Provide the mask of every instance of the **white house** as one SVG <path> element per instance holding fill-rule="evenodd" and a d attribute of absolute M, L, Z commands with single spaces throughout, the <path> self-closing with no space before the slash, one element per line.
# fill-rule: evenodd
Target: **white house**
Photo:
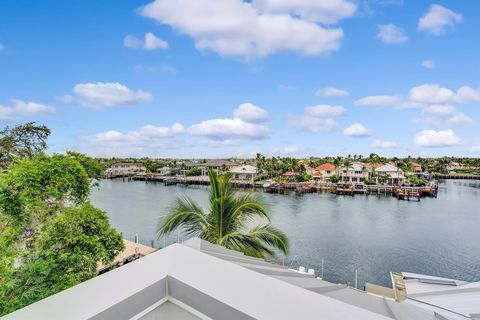
<path fill-rule="evenodd" d="M 257 167 L 250 165 L 241 165 L 243 166 L 238 166 L 231 169 L 230 168 L 230 172 L 233 174 L 233 178 L 237 180 L 242 180 L 253 181 L 257 176 L 258 171 Z"/>
<path fill-rule="evenodd" d="M 221 247 L 193 237 L 183 244 L 175 244 L 160 250 L 9 314 L 1 320 L 39 319 L 57 320 L 61 319 L 82 320 L 132 319 L 141 320 L 164 319 L 230 319 L 234 320 L 265 319 L 280 320 L 289 319 L 370 320 L 390 319 L 403 320 L 420 319 L 424 320 L 455 319 L 477 319 L 474 315 L 479 312 L 479 286 L 474 283 L 459 283 L 449 279 L 422 277 L 420 284 L 423 291 L 419 297 L 417 282 L 410 282 L 411 276 L 407 274 L 396 278 L 402 283 L 394 282 L 394 289 L 370 285 L 373 294 L 354 289 L 344 284 L 333 283 L 317 278 L 314 270 L 294 270 L 282 265 L 272 263 Z M 401 297 L 396 294 L 405 289 L 405 283 L 407 290 Z M 449 295 L 441 294 L 446 288 Z"/>
<path fill-rule="evenodd" d="M 114 164 L 109 168 L 105 171 L 105 175 L 110 177 L 121 176 L 126 176 L 136 174 L 145 174 L 146 172 L 146 168 L 142 163 L 132 162 L 119 162 L 121 163 L 116 163 Z"/>
<path fill-rule="evenodd" d="M 159 168 L 155 171 L 161 175 L 166 176 L 167 176 L 172 174 L 172 170 L 173 170 L 171 167 L 165 166 L 161 168 Z"/>
<path fill-rule="evenodd" d="M 382 166 L 375 169 L 375 172 L 377 175 L 377 183 L 386 183 L 396 185 L 400 185 L 405 183 L 405 176 L 403 170 L 391 164 L 386 164 Z M 379 174 L 380 176 L 379 178 L 378 176 Z"/>
<path fill-rule="evenodd" d="M 346 183 L 359 184 L 363 184 L 368 176 L 368 173 L 364 170 L 364 166 L 361 162 L 356 162 L 351 164 L 348 168 L 344 167 L 341 171 L 341 181 L 345 182 Z"/>
<path fill-rule="evenodd" d="M 321 165 L 314 168 L 314 172 L 312 174 L 313 178 L 316 179 L 323 180 L 327 180 L 332 176 L 336 174 L 336 168 L 333 164 L 327 163 L 325 163 Z"/>

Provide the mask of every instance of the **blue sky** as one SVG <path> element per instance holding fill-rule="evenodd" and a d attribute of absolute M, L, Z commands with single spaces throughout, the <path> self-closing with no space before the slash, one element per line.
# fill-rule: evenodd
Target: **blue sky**
<path fill-rule="evenodd" d="M 440 155 L 478 156 L 480 152 L 480 40 L 480 5 L 477 1 L 323 0 L 255 0 L 57 1 L 28 1 L 18 0 L 0 3 L 0 126 L 35 121 L 51 126 L 50 152 L 75 150 L 96 156 L 211 157 L 248 157 L 260 152 L 268 155 L 313 156 L 379 153 L 385 155 L 435 156 Z"/>

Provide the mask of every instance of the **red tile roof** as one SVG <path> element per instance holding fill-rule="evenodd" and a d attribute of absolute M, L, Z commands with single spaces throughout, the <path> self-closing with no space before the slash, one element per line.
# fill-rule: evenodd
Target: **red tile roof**
<path fill-rule="evenodd" d="M 315 168 L 316 171 L 333 171 L 337 168 L 335 166 L 329 163 L 324 163 L 326 164 L 323 164 Z"/>

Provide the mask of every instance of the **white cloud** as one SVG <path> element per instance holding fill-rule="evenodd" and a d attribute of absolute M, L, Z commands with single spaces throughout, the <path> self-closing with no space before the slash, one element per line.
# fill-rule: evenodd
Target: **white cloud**
<path fill-rule="evenodd" d="M 424 109 L 423 112 L 425 114 L 438 116 L 442 117 L 446 117 L 450 116 L 455 112 L 455 108 L 453 106 L 445 105 L 431 105 Z"/>
<path fill-rule="evenodd" d="M 148 32 L 145 35 L 143 40 L 136 37 L 132 35 L 125 36 L 124 41 L 124 46 L 129 48 L 136 49 L 141 49 L 151 51 L 151 50 L 168 49 L 168 43 L 161 39 L 157 37 L 152 33 Z"/>
<path fill-rule="evenodd" d="M 316 93 L 317 96 L 323 96 L 340 97 L 349 96 L 349 92 L 345 90 L 329 86 L 329 87 L 322 88 L 317 90 Z"/>
<path fill-rule="evenodd" d="M 435 118 L 442 120 L 450 126 L 454 126 L 456 127 L 469 125 L 473 123 L 473 120 L 462 112 L 457 112 L 455 107 L 448 105 L 432 105 L 423 109 L 422 114 Z M 427 123 L 433 123 L 436 121 L 430 121 L 433 119 L 428 118 L 424 119 L 420 119 Z"/>
<path fill-rule="evenodd" d="M 305 114 L 308 115 L 315 117 L 334 117 L 343 115 L 346 113 L 346 109 L 344 107 L 336 105 L 332 106 L 333 105 L 316 105 L 314 106 L 310 106 L 305 108 Z"/>
<path fill-rule="evenodd" d="M 352 16 L 355 12 L 357 8 L 353 2 L 342 0 L 253 0 L 253 6 L 263 12 L 286 14 L 292 14 L 300 17 L 306 20 L 316 22 L 327 24 L 333 24 L 344 18 Z"/>
<path fill-rule="evenodd" d="M 414 138 L 414 142 L 415 146 L 424 147 L 445 147 L 454 146 L 462 144 L 461 139 L 457 136 L 453 130 L 450 129 L 441 131 L 443 130 L 438 131 L 432 130 L 424 130 L 417 133 Z"/>
<path fill-rule="evenodd" d="M 160 127 L 152 125 L 147 125 L 142 127 L 137 130 L 124 133 L 114 130 L 103 132 L 90 136 L 82 137 L 88 144 L 89 153 L 101 156 L 110 156 L 114 155 L 121 156 L 156 155 L 157 150 L 172 149 L 176 148 L 182 143 L 176 138 L 185 132 L 184 126 L 178 123 L 176 123 L 169 127 Z"/>
<path fill-rule="evenodd" d="M 385 108 L 392 107 L 402 109 L 416 108 L 420 106 L 417 103 L 409 101 L 404 101 L 402 97 L 391 95 L 380 95 L 376 96 L 370 96 L 364 97 L 355 101 L 355 104 L 361 106 L 366 106 L 378 108 Z"/>
<path fill-rule="evenodd" d="M 191 126 L 187 129 L 189 134 L 203 136 L 215 141 L 224 141 L 236 139 L 257 140 L 266 139 L 268 136 L 268 128 L 264 123 L 268 118 L 268 113 L 263 109 L 250 103 L 242 104 L 234 110 L 234 118 L 218 119 L 214 119 L 206 120 Z"/>
<path fill-rule="evenodd" d="M 268 128 L 264 125 L 246 122 L 238 118 L 234 118 L 232 119 L 214 119 L 202 121 L 201 123 L 193 125 L 188 128 L 188 132 L 194 135 L 204 136 L 214 140 L 222 141 L 223 140 L 237 139 L 258 140 L 268 138 Z"/>
<path fill-rule="evenodd" d="M 400 44 L 404 43 L 408 41 L 408 37 L 403 29 L 393 24 L 389 24 L 385 25 L 379 25 L 379 31 L 377 35 L 377 37 L 387 44 Z"/>
<path fill-rule="evenodd" d="M 319 118 L 305 115 L 298 117 L 290 117 L 290 123 L 299 129 L 315 133 L 332 131 L 340 129 L 340 125 L 332 118 Z"/>
<path fill-rule="evenodd" d="M 250 103 L 243 103 L 238 107 L 234 111 L 234 116 L 237 118 L 241 119 L 243 121 L 251 123 L 258 123 L 265 122 L 268 118 L 268 112 L 265 110 L 261 108 Z"/>
<path fill-rule="evenodd" d="M 459 112 L 457 113 L 455 113 L 447 119 L 447 124 L 451 125 L 452 126 L 464 126 L 469 125 L 473 123 L 473 119 L 472 119 L 463 113 Z"/>
<path fill-rule="evenodd" d="M 455 25 L 457 23 L 461 22 L 463 19 L 462 15 L 459 14 L 438 4 L 432 4 L 429 8 L 428 12 L 424 16 L 419 19 L 418 28 L 419 31 L 425 31 L 434 35 L 440 35 L 445 33 L 448 29 L 452 29 Z"/>
<path fill-rule="evenodd" d="M 378 149 L 394 149 L 398 147 L 398 145 L 396 142 L 392 141 L 384 141 L 376 139 L 371 146 Z"/>
<path fill-rule="evenodd" d="M 476 102 L 480 102 L 480 90 L 476 90 L 468 86 L 462 86 L 457 90 L 456 97 L 456 101 L 460 103 Z"/>
<path fill-rule="evenodd" d="M 430 104 L 434 104 L 451 103 L 454 97 L 454 92 L 449 89 L 441 87 L 436 84 L 425 84 L 412 88 L 410 91 L 410 99 L 416 102 Z"/>
<path fill-rule="evenodd" d="M 160 23 L 168 25 L 178 32 L 193 37 L 197 49 L 214 51 L 222 56 L 245 57 L 263 57 L 274 53 L 286 51 L 295 52 L 307 55 L 316 55 L 329 53 L 338 49 L 344 32 L 338 28 L 325 28 L 315 23 L 286 14 L 266 13 L 260 11 L 250 3 L 239 0 L 212 1 L 208 0 L 156 0 L 143 7 L 140 11 L 143 16 L 151 18 Z"/>
<path fill-rule="evenodd" d="M 0 52 L 4 51 L 5 50 L 5 46 L 0 42 Z"/>
<path fill-rule="evenodd" d="M 480 145 L 475 145 L 471 147 L 470 152 L 473 153 L 480 153 Z"/>
<path fill-rule="evenodd" d="M 101 109 L 111 107 L 134 105 L 144 102 L 148 102 L 153 100 L 153 96 L 150 92 L 139 90 L 135 91 L 120 83 L 108 83 L 99 82 L 95 83 L 84 83 L 75 85 L 73 91 L 73 95 L 65 95 L 62 100 L 67 103 L 77 103 L 82 106 L 97 109 Z"/>
<path fill-rule="evenodd" d="M 288 146 L 283 149 L 283 154 L 294 154 L 298 152 L 299 150 L 299 148 L 297 147 L 288 147 Z"/>
<path fill-rule="evenodd" d="M 345 114 L 346 110 L 344 107 L 336 105 L 316 105 L 314 106 L 309 106 L 304 108 L 304 113 L 302 116 L 294 117 L 291 116 L 289 120 L 291 124 L 299 129 L 316 133 L 320 132 L 331 131 L 335 130 L 340 129 L 340 125 L 332 117 L 337 117 Z"/>
<path fill-rule="evenodd" d="M 432 60 L 425 60 L 421 62 L 421 65 L 425 68 L 430 69 L 434 69 L 436 66 L 435 62 Z"/>
<path fill-rule="evenodd" d="M 463 86 L 459 88 L 456 92 L 450 89 L 442 87 L 437 84 L 425 84 L 412 88 L 410 91 L 410 99 L 415 102 L 427 104 L 446 104 L 459 103 L 480 102 L 480 91 L 472 88 L 468 86 Z"/>
<path fill-rule="evenodd" d="M 356 123 L 344 129 L 343 133 L 348 136 L 355 137 L 366 137 L 371 135 L 372 134 L 370 130 L 367 129 L 364 125 L 359 123 Z"/>
<path fill-rule="evenodd" d="M 42 104 L 34 102 L 27 102 L 17 99 L 11 99 L 11 105 L 6 106 L 4 105 L 0 105 L 0 120 L 12 120 L 24 118 L 29 118 L 45 116 L 55 113 L 55 108 Z"/>

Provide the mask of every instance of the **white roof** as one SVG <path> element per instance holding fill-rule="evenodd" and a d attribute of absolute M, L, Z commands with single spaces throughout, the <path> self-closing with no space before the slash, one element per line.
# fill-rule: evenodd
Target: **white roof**
<path fill-rule="evenodd" d="M 404 277 L 408 302 L 414 305 L 429 309 L 443 315 L 449 319 L 463 319 L 471 317 L 475 314 L 480 314 L 480 282 L 476 282 L 470 283 L 454 279 L 430 276 L 420 274 L 408 273 L 403 272 L 402 275 Z"/>
<path fill-rule="evenodd" d="M 399 171 L 401 172 L 402 170 L 391 164 L 386 164 L 382 166 L 375 169 L 375 171 L 380 172 L 395 172 Z"/>
<path fill-rule="evenodd" d="M 241 165 L 243 166 L 238 166 L 231 169 L 229 171 L 235 174 L 243 174 L 241 173 L 248 174 L 256 174 L 257 172 L 257 167 L 250 165 Z"/>
<path fill-rule="evenodd" d="M 5 320 L 18 319 L 112 319 L 128 319 L 142 314 L 148 309 L 166 299 L 186 306 L 186 310 L 192 310 L 213 319 L 225 318 L 232 319 L 306 319 L 310 318 L 372 320 L 389 318 L 382 315 L 303 288 L 242 266 L 241 262 L 233 263 L 199 251 L 185 245 L 175 244 L 156 252 L 19 310 L 5 317 Z M 268 273 L 295 274 L 282 266 L 272 265 L 260 259 L 252 259 L 253 264 L 258 263 L 258 268 Z M 227 256 L 234 258 L 244 259 L 245 263 L 251 259 L 236 253 Z M 304 276 L 300 274 L 294 276 Z"/>

